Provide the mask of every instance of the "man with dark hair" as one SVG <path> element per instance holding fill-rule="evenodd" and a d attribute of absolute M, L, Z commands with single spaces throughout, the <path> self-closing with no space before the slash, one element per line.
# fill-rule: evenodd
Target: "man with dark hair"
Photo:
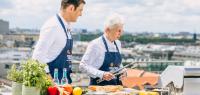
<path fill-rule="evenodd" d="M 58 79 L 61 81 L 63 73 L 63 69 L 65 68 L 67 69 L 67 73 L 68 83 L 71 84 L 72 82 L 71 77 L 70 79 L 71 68 L 71 64 L 72 52 L 73 42 L 71 34 L 71 30 L 70 23 L 75 22 L 76 22 L 78 17 L 82 15 L 83 8 L 85 4 L 85 1 L 83 0 L 62 0 L 61 3 L 61 5 L 60 12 L 54 16 L 47 20 L 43 26 L 40 31 L 40 36 L 38 41 L 33 52 L 32 58 L 39 61 L 43 63 L 47 63 L 48 65 L 45 70 L 46 70 L 47 73 L 50 73 L 51 77 L 54 77 L 54 69 L 58 69 Z"/>

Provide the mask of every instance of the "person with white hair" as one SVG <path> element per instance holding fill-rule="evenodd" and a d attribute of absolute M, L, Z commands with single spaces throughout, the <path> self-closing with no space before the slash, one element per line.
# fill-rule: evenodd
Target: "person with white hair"
<path fill-rule="evenodd" d="M 105 22 L 104 27 L 104 34 L 98 38 L 97 38 L 90 42 L 84 55 L 83 56 L 79 66 L 79 69 L 83 72 L 87 73 L 89 75 L 90 79 L 90 85 L 121 85 L 120 76 L 115 77 L 112 72 L 113 72 L 124 66 L 121 63 L 122 59 L 120 54 L 121 52 L 121 44 L 119 40 L 118 40 L 123 32 L 123 28 L 124 22 L 123 17 L 117 14 L 115 14 L 110 16 L 109 16 Z M 98 82 L 96 81 L 100 79 L 104 81 L 100 82 Z"/>

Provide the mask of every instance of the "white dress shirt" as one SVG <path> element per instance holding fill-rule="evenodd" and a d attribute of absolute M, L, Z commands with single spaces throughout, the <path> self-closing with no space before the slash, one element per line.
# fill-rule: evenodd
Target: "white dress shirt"
<path fill-rule="evenodd" d="M 60 54 L 62 50 L 65 46 L 66 42 L 66 35 L 60 23 L 55 15 L 46 21 L 45 23 L 42 27 L 40 31 L 40 34 L 39 39 L 37 43 L 33 52 L 32 58 L 39 61 L 43 63 L 47 63 L 51 62 Z M 70 28 L 69 26 L 71 26 L 59 15 L 63 22 L 65 26 L 66 30 Z M 67 35 L 68 34 L 69 39 L 71 39 L 71 35 L 68 31 Z M 48 71 L 46 66 L 46 70 L 48 73 L 49 69 Z"/>
<path fill-rule="evenodd" d="M 106 50 L 107 51 L 103 42 L 102 37 L 102 36 L 98 38 L 89 43 L 89 44 L 85 53 L 83 56 L 83 57 L 80 63 L 79 69 L 83 72 L 87 73 L 90 77 L 95 78 L 99 77 L 100 78 L 104 77 L 103 76 L 104 71 L 99 70 L 99 69 L 103 64 L 104 59 L 105 55 Z M 114 43 L 114 42 L 109 41 L 106 37 L 107 36 L 103 35 L 105 38 L 106 42 L 108 46 L 109 52 L 118 52 L 116 47 Z M 115 41 L 120 52 L 121 52 L 121 44 L 119 40 L 117 40 Z"/>

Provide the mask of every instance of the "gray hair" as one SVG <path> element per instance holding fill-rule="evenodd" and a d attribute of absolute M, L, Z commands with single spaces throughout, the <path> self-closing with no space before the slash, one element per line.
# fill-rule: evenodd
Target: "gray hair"
<path fill-rule="evenodd" d="M 124 18 L 120 15 L 115 13 L 115 14 L 110 15 L 106 20 L 104 23 L 104 29 L 109 28 L 113 29 L 114 27 L 123 25 L 124 23 Z"/>

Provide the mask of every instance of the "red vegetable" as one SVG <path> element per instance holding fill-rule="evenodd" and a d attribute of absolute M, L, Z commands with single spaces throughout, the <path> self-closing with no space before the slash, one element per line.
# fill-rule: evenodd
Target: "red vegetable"
<path fill-rule="evenodd" d="M 59 95 L 59 93 L 58 88 L 54 86 L 50 86 L 49 88 L 48 86 L 48 95 Z"/>

